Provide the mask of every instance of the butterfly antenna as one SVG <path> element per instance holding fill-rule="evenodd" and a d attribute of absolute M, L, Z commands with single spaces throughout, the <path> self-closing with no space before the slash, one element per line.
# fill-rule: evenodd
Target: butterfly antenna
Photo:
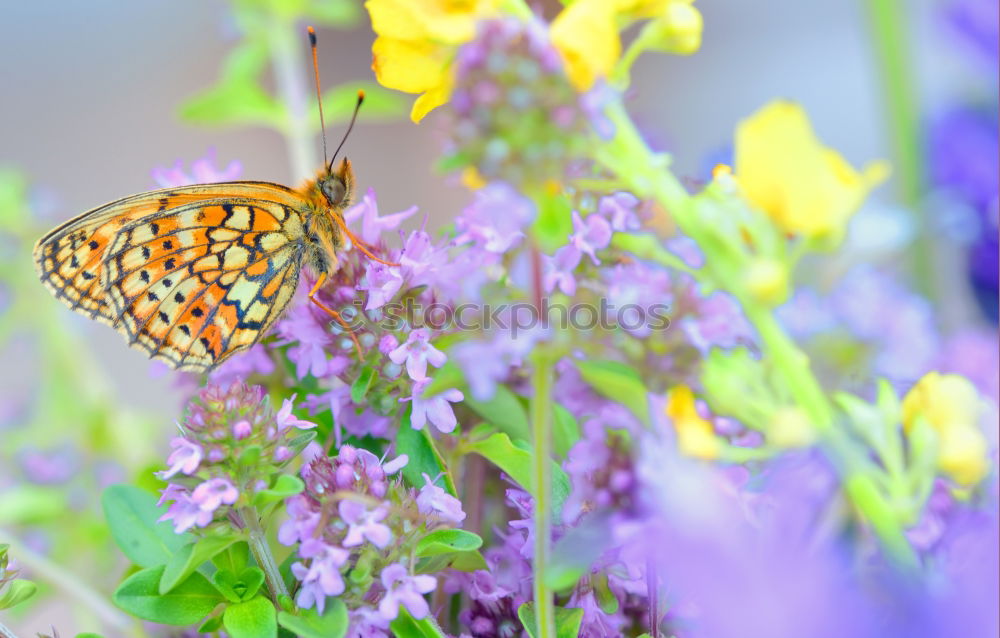
<path fill-rule="evenodd" d="M 360 108 L 365 98 L 365 94 L 363 90 L 358 90 L 357 101 L 347 130 L 329 162 L 328 170 L 332 171 L 333 164 L 336 158 L 352 130 L 354 125 Z"/>
<path fill-rule="evenodd" d="M 324 161 L 325 165 L 327 162 L 327 149 L 322 102 L 320 78 L 318 66 L 317 43 L 317 39 L 315 31 L 311 25 L 307 27 L 310 42 L 314 71 L 316 91 L 323 145 Z"/>

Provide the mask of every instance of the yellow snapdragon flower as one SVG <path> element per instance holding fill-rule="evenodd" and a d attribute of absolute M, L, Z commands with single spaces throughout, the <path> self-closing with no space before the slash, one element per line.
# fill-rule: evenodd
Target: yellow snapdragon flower
<path fill-rule="evenodd" d="M 692 5 L 693 0 L 577 0 L 564 9 L 552 22 L 550 33 L 553 44 L 563 57 L 568 77 L 578 90 L 587 91 L 598 78 L 606 77 L 611 73 L 621 56 L 622 49 L 619 31 L 636 20 L 651 19 L 648 29 L 641 36 L 645 48 L 672 53 L 693 53 L 701 44 L 702 16 Z"/>
<path fill-rule="evenodd" d="M 738 124 L 735 137 L 735 177 L 743 193 L 753 206 L 763 211 L 785 232 L 812 238 L 830 238 L 836 241 L 841 237 L 851 216 L 861 204 L 869 190 L 888 176 L 888 165 L 883 162 L 872 162 L 859 173 L 835 151 L 822 145 L 816 137 L 805 112 L 799 105 L 786 101 L 774 101 Z"/>
<path fill-rule="evenodd" d="M 677 434 L 678 446 L 681 452 L 690 456 L 703 459 L 713 459 L 718 458 L 721 445 L 720 438 L 715 432 L 710 422 L 699 415 L 696 409 L 695 400 L 692 390 L 687 385 L 678 385 L 672 389 L 669 394 L 665 410 L 666 415 L 671 418 L 673 425 Z"/>
<path fill-rule="evenodd" d="M 365 4 L 377 37 L 373 45 L 373 69 L 379 82 L 389 88 L 420 94 L 411 109 L 411 119 L 417 123 L 432 109 L 448 101 L 453 87 L 453 63 L 457 47 L 475 37 L 477 20 L 496 14 L 499 0 L 368 0 Z"/>
<path fill-rule="evenodd" d="M 972 383 L 960 375 L 942 375 L 936 372 L 930 372 L 920 379 L 905 397 L 902 403 L 902 417 L 905 432 L 911 432 L 919 419 L 925 420 L 934 430 L 938 439 L 938 450 L 937 465 L 941 472 L 963 486 L 973 486 L 987 475 L 989 468 L 987 440 L 978 425 L 981 408 L 979 395 Z"/>

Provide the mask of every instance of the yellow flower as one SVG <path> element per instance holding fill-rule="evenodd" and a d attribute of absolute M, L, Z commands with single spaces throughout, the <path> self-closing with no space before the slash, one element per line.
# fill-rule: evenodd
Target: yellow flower
<path fill-rule="evenodd" d="M 805 112 L 799 105 L 785 101 L 775 101 L 764 107 L 738 125 L 735 137 L 735 175 L 743 193 L 752 204 L 767 214 L 785 232 L 811 237 L 839 240 L 850 217 L 860 205 L 870 189 L 888 176 L 888 166 L 883 162 L 870 163 L 859 173 L 835 151 L 822 145 L 815 135 Z"/>
<path fill-rule="evenodd" d="M 935 371 L 923 376 L 905 397 L 902 403 L 902 414 L 904 431 L 911 432 L 920 418 L 926 421 L 934 430 L 938 439 L 938 469 L 961 485 L 970 486 L 979 482 L 989 471 L 987 442 L 978 424 L 980 413 L 980 398 L 974 386 L 964 377 L 957 375 L 941 375 Z"/>
<path fill-rule="evenodd" d="M 373 69 L 379 82 L 386 87 L 412 93 L 420 93 L 411 110 L 411 119 L 417 123 L 432 109 L 448 101 L 453 87 L 453 61 L 457 47 L 474 37 L 478 20 L 495 13 L 499 0 L 368 0 L 365 4 L 377 37 L 373 45 Z"/>
<path fill-rule="evenodd" d="M 715 433 L 711 424 L 697 413 L 694 396 L 690 388 L 684 385 L 680 385 L 673 388 L 669 395 L 665 411 L 666 415 L 670 417 L 678 437 L 678 445 L 681 452 L 690 456 L 703 459 L 714 459 L 718 457 L 720 448 L 720 438 Z"/>
<path fill-rule="evenodd" d="M 610 74 L 621 56 L 621 43 L 619 31 L 638 19 L 653 19 L 643 37 L 643 48 L 676 53 L 691 53 L 700 46 L 701 30 L 701 14 L 690 5 L 693 0 L 577 0 L 561 11 L 553 21 L 550 30 L 552 43 L 563 57 L 568 77 L 579 91 L 589 90 L 596 80 Z"/>

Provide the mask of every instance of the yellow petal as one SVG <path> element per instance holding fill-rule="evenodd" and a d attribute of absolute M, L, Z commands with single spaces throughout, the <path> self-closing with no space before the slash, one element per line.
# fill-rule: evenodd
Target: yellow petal
<path fill-rule="evenodd" d="M 551 41 L 563 58 L 569 79 L 578 90 L 584 91 L 589 89 L 599 77 L 605 77 L 612 71 L 621 54 L 621 45 L 617 27 L 614 2 L 603 0 L 578 0 L 562 10 L 552 23 L 550 33 Z"/>
<path fill-rule="evenodd" d="M 442 85 L 448 71 L 449 51 L 428 41 L 412 40 L 400 40 L 380 35 L 372 45 L 373 59 L 372 67 L 379 82 L 385 87 L 413 93 L 418 93 L 430 90 Z"/>
<path fill-rule="evenodd" d="M 461 44 L 474 38 L 477 20 L 495 11 L 497 0 L 368 0 L 365 5 L 371 17 L 373 30 L 379 35 L 408 40 L 427 39 L 439 44 Z"/>
<path fill-rule="evenodd" d="M 715 433 L 711 424 L 697 413 L 694 396 L 690 388 L 684 385 L 679 385 L 672 389 L 669 395 L 665 412 L 671 419 L 677 435 L 678 447 L 682 453 L 696 458 L 707 459 L 714 459 L 718 457 L 720 446 L 720 438 Z"/>
<path fill-rule="evenodd" d="M 738 125 L 735 138 L 735 161 L 736 179 L 749 202 L 767 214 L 786 232 L 811 237 L 841 237 L 850 217 L 860 205 L 870 189 L 885 176 L 887 170 L 884 164 L 874 164 L 860 174 L 836 152 L 823 146 L 816 137 L 804 111 L 799 105 L 785 101 L 775 101 L 764 107 Z"/>
<path fill-rule="evenodd" d="M 917 418 L 922 417 L 940 434 L 951 424 L 963 424 L 972 425 L 978 422 L 980 414 L 980 401 L 978 392 L 973 384 L 967 379 L 959 375 L 950 374 L 942 375 L 937 372 L 930 372 L 923 376 L 910 390 L 904 398 L 902 404 L 902 415 L 904 427 L 908 430 L 912 428 Z"/>
<path fill-rule="evenodd" d="M 989 472 L 988 449 L 985 437 L 979 429 L 973 426 L 964 425 L 947 428 L 940 438 L 938 460 L 938 466 L 942 473 L 950 477 L 957 483 L 964 486 L 973 486 L 983 479 Z"/>
<path fill-rule="evenodd" d="M 424 93 L 416 99 L 412 107 L 410 116 L 412 121 L 416 123 L 422 120 L 424 116 L 432 110 L 437 107 L 448 102 L 452 91 L 452 82 L 448 79 L 440 85 L 431 89 Z"/>

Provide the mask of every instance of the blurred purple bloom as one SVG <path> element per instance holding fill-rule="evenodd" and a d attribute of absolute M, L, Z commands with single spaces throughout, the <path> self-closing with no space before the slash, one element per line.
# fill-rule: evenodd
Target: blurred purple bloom
<path fill-rule="evenodd" d="M 472 396 L 478 400 L 483 401 L 490 399 L 494 395 L 497 383 L 505 378 L 509 372 L 509 364 L 502 357 L 497 355 L 495 343 L 476 340 L 470 340 L 457 345 L 451 350 L 456 362 L 461 368 L 469 385 Z"/>
<path fill-rule="evenodd" d="M 35 484 L 50 485 L 64 483 L 70 480 L 80 469 L 80 453 L 68 444 L 52 449 L 43 451 L 32 447 L 25 448 L 18 453 L 19 464 L 27 479 Z"/>
<path fill-rule="evenodd" d="M 640 200 L 629 192 L 619 192 L 601 198 L 598 204 L 598 213 L 608 219 L 614 231 L 623 232 L 637 230 L 641 225 L 635 210 Z"/>
<path fill-rule="evenodd" d="M 209 374 L 209 378 L 214 384 L 226 386 L 237 380 L 243 380 L 254 374 L 269 375 L 275 371 L 275 364 L 264 345 L 256 344 L 244 352 L 237 354 L 226 360 Z"/>
<path fill-rule="evenodd" d="M 294 405 L 294 394 L 291 398 L 283 400 L 282 407 L 276 414 L 275 419 L 277 426 L 277 431 L 280 433 L 291 427 L 304 430 L 315 428 L 316 424 L 311 422 L 299 419 L 292 412 Z"/>
<path fill-rule="evenodd" d="M 379 523 L 389 514 L 386 506 L 379 506 L 372 510 L 368 510 L 364 504 L 350 500 L 341 500 L 338 505 L 339 516 L 349 525 L 348 532 L 342 543 L 346 547 L 352 547 L 360 545 L 366 539 L 378 548 L 383 549 L 388 545 L 392 538 L 392 533 L 386 525 Z"/>
<path fill-rule="evenodd" d="M 370 607 L 362 606 L 350 610 L 350 625 L 347 634 L 347 638 L 389 638 L 390 633 L 387 633 L 390 623 L 377 610 Z"/>
<path fill-rule="evenodd" d="M 367 264 L 365 278 L 357 285 L 358 290 L 365 290 L 369 293 L 365 307 L 366 311 L 380 308 L 390 301 L 400 289 L 403 283 L 399 267 L 389 266 L 375 261 L 371 261 Z"/>
<path fill-rule="evenodd" d="M 704 354 L 714 347 L 729 348 L 752 342 L 753 332 L 736 300 L 725 292 L 716 292 L 706 298 L 702 298 L 697 301 L 696 315 L 685 317 L 681 322 L 682 329 L 694 347 Z"/>
<path fill-rule="evenodd" d="M 412 331 L 405 342 L 389 353 L 389 357 L 392 362 L 400 365 L 405 364 L 408 375 L 415 381 L 420 381 L 427 378 L 427 363 L 440 368 L 447 360 L 447 356 L 442 352 L 430 344 L 427 330 L 420 328 Z"/>
<path fill-rule="evenodd" d="M 464 400 L 464 395 L 460 390 L 453 388 L 431 397 L 422 397 L 423 391 L 431 383 L 430 378 L 414 383 L 412 398 L 411 428 L 421 430 L 429 420 L 438 430 L 444 433 L 451 433 L 458 423 L 450 404 Z"/>
<path fill-rule="evenodd" d="M 590 257 L 594 265 L 600 265 L 600 261 L 596 255 L 596 251 L 607 247 L 610 242 L 612 234 L 612 228 L 608 221 L 599 215 L 591 214 L 584 221 L 577 211 L 572 211 L 572 220 L 574 233 L 569 236 L 571 244 L 577 248 L 581 253 L 586 254 Z"/>
<path fill-rule="evenodd" d="M 997 331 L 984 330 L 965 330 L 948 338 L 932 368 L 944 373 L 960 374 L 969 378 L 984 395 L 992 398 L 994 402 L 1000 401 L 1000 353 Z"/>
<path fill-rule="evenodd" d="M 559 248 L 553 257 L 544 256 L 545 266 L 545 272 L 543 280 L 544 289 L 550 293 L 557 288 L 565 294 L 572 297 L 575 293 L 577 284 L 573 272 L 579 264 L 582 257 L 581 251 L 575 245 L 571 244 Z"/>
<path fill-rule="evenodd" d="M 931 150 L 929 154 L 933 182 L 958 194 L 985 218 L 989 210 L 995 210 L 1000 189 L 1000 146 L 997 115 L 992 111 L 983 111 L 967 107 L 957 107 L 943 114 L 932 124 L 930 138 Z"/>
<path fill-rule="evenodd" d="M 946 6 L 947 17 L 959 33 L 969 42 L 975 46 L 987 62 L 991 71 L 995 77 L 1000 41 L 1000 6 L 995 0 L 950 0 Z"/>
<path fill-rule="evenodd" d="M 473 242 L 487 252 L 502 254 L 516 245 L 524 236 L 523 229 L 533 218 L 535 214 L 534 206 L 530 200 L 521 195 L 505 182 L 492 182 L 474 193 L 474 203 L 465 208 L 455 223 L 458 234 L 454 241 L 458 245 Z"/>
<path fill-rule="evenodd" d="M 642 338 L 648 337 L 652 332 L 652 325 L 657 324 L 661 330 L 665 328 L 662 322 L 666 320 L 665 306 L 672 303 L 671 283 L 669 274 L 661 268 L 652 268 L 640 262 L 633 262 L 626 264 L 618 264 L 609 270 L 605 269 L 602 273 L 607 287 L 607 297 L 609 304 L 615 308 L 617 325 L 637 337 Z M 657 313 L 663 313 L 658 316 L 653 315 Z"/>
<path fill-rule="evenodd" d="M 239 496 L 238 491 L 229 480 L 222 478 L 213 478 L 203 482 L 194 489 L 191 496 L 191 501 L 199 505 L 201 509 L 212 513 L 222 505 L 235 503 Z"/>
<path fill-rule="evenodd" d="M 204 456 L 203 449 L 199 444 L 182 437 L 175 437 L 169 442 L 173 450 L 166 461 L 170 468 L 158 474 L 160 478 L 167 479 L 180 472 L 189 476 L 196 471 Z"/>
<path fill-rule="evenodd" d="M 423 473 L 425 484 L 419 491 L 416 501 L 420 512 L 427 515 L 434 514 L 448 521 L 455 523 L 460 523 L 465 519 L 466 515 L 462 509 L 462 505 L 460 501 L 446 492 L 443 488 L 436 486 L 427 474 Z"/>
<path fill-rule="evenodd" d="M 384 568 L 381 573 L 381 580 L 386 592 L 379 604 L 379 611 L 386 620 L 393 620 L 399 615 L 399 606 L 403 605 L 414 619 L 422 619 L 429 614 L 429 607 L 422 595 L 433 591 L 436 587 L 436 579 L 428 575 L 421 575 L 411 576 L 403 565 L 399 563 L 395 563 Z"/>
<path fill-rule="evenodd" d="M 590 121 L 593 128 L 600 138 L 604 140 L 609 140 L 613 138 L 615 133 L 615 127 L 613 123 L 605 114 L 605 107 L 618 98 L 618 93 L 603 81 L 599 81 L 591 90 L 580 96 L 580 106 Z"/>
<path fill-rule="evenodd" d="M 350 556 L 348 551 L 325 543 L 318 539 L 310 538 L 302 543 L 299 553 L 303 558 L 312 558 L 308 567 L 301 562 L 294 563 L 291 567 L 292 573 L 301 583 L 301 587 L 296 597 L 296 603 L 299 607 L 308 608 L 315 606 L 318 613 L 323 615 L 326 596 L 336 596 L 344 592 L 345 587 L 339 568 L 345 564 Z"/>
<path fill-rule="evenodd" d="M 369 188 L 361 201 L 346 211 L 344 217 L 345 221 L 349 224 L 353 224 L 360 217 L 362 221 L 361 239 L 368 244 L 375 244 L 379 239 L 382 233 L 396 229 L 404 221 L 416 213 L 418 209 L 414 206 L 403 211 L 382 217 L 379 216 L 375 192 L 373 188 Z"/>
<path fill-rule="evenodd" d="M 182 160 L 177 160 L 170 169 L 160 167 L 154 168 L 152 172 L 153 178 L 160 187 L 167 188 L 197 184 L 232 181 L 242 173 L 242 166 L 239 161 L 233 160 L 222 170 L 214 169 L 215 157 L 215 149 L 208 149 L 205 157 L 195 160 L 191 165 L 191 176 L 184 172 Z"/>

